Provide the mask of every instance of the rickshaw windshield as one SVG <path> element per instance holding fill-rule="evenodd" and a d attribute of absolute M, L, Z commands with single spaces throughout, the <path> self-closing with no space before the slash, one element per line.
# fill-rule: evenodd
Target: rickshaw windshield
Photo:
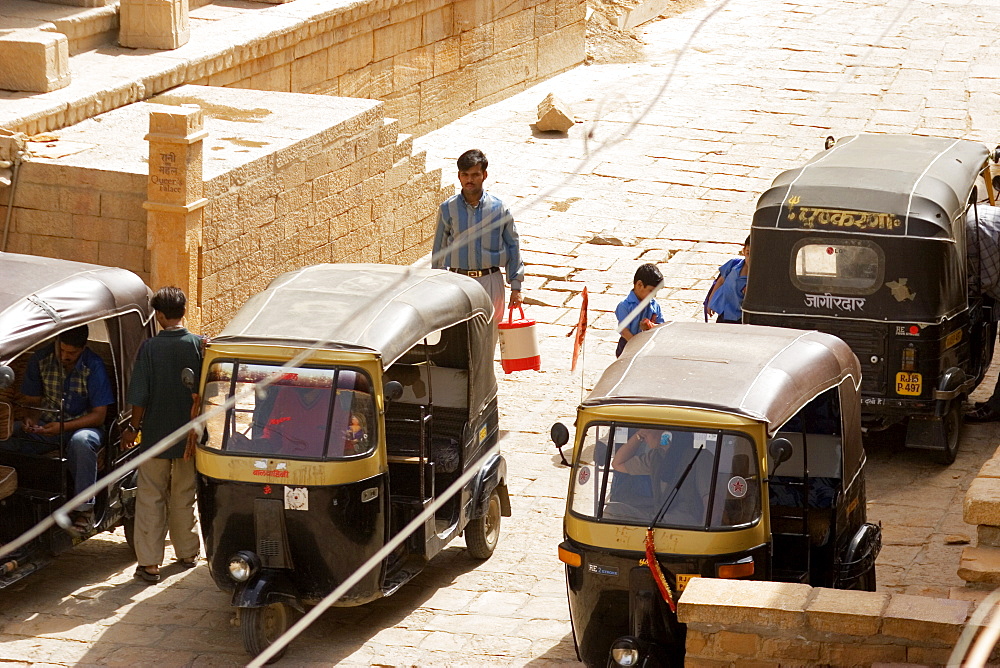
<path fill-rule="evenodd" d="M 753 441 L 743 434 L 718 431 L 703 431 L 634 424 L 610 423 L 591 423 L 585 432 L 579 455 L 574 463 L 570 499 L 570 510 L 584 519 L 649 526 L 676 488 L 675 496 L 655 525 L 664 527 L 698 529 L 729 529 L 751 525 L 761 517 L 760 483 Z M 687 476 L 678 484 L 683 474 L 690 467 Z"/>
<path fill-rule="evenodd" d="M 273 455 L 290 458 L 333 459 L 366 455 L 373 451 L 376 440 L 374 432 L 375 418 L 371 379 L 363 371 L 345 368 L 290 368 L 266 364 L 235 361 L 217 361 L 210 366 L 205 387 L 205 411 L 222 404 L 232 396 L 238 396 L 234 407 L 209 419 L 207 448 L 238 454 Z"/>

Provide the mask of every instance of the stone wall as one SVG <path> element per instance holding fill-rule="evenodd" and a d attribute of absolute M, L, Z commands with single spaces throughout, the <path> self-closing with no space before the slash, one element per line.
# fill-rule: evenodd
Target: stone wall
<path fill-rule="evenodd" d="M 138 52 L 113 46 L 86 54 L 73 71 L 89 73 L 56 93 L 6 101 L 0 116 L 0 126 L 30 134 L 58 129 L 122 105 L 149 98 L 183 83 L 376 99 L 386 102 L 386 116 L 399 119 L 401 130 L 418 134 L 438 127 L 470 111 L 497 101 L 584 61 L 584 3 L 580 0 L 378 0 L 332 3 L 297 0 L 283 5 L 221 8 L 209 5 L 191 10 L 191 39 L 185 46 L 166 52 Z M 118 55 L 126 60 L 109 62 Z"/>
<path fill-rule="evenodd" d="M 945 665 L 971 613 L 972 602 L 876 592 L 844 591 L 811 587 L 801 584 L 696 578 L 688 584 L 679 601 L 678 618 L 687 625 L 685 665 L 691 667 L 816 665 L 869 666 L 877 664 L 908 665 Z"/>
<path fill-rule="evenodd" d="M 147 178 L 145 173 L 118 171 L 83 167 L 40 158 L 23 164 L 20 168 L 6 251 L 126 268 L 149 280 L 149 259 L 146 250 L 146 213 L 143 207 Z M 0 210 L 5 218 L 11 190 L 0 187 Z M 41 151 L 45 145 L 35 147 Z"/>
<path fill-rule="evenodd" d="M 21 166 L 7 250 L 122 267 L 136 272 L 155 289 L 165 284 L 181 285 L 190 293 L 189 321 L 198 332 L 215 335 L 241 305 L 279 273 L 322 262 L 376 262 L 408 264 L 430 251 L 438 206 L 454 189 L 442 189 L 440 170 L 426 171 L 424 153 L 413 154 L 412 136 L 399 133 L 399 121 L 385 117 L 384 106 L 379 101 L 191 86 L 185 86 L 147 102 L 122 108 L 61 131 L 59 140 L 28 143 L 37 156 Z M 150 206 L 147 185 L 160 179 L 145 140 L 151 110 L 175 110 L 183 104 L 202 108 L 205 116 L 199 171 L 203 182 L 194 199 L 204 199 L 185 221 L 169 222 L 170 216 Z M 11 189 L 0 187 L 0 205 L 5 205 Z M 181 225 L 178 234 L 154 226 Z M 170 177 L 184 182 L 190 176 L 183 171 Z M 167 273 L 159 270 L 167 257 Z M 200 184 L 184 183 L 188 190 Z"/>

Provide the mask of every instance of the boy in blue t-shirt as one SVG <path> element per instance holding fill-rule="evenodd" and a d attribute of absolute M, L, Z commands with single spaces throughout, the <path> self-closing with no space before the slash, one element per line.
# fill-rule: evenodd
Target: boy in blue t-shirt
<path fill-rule="evenodd" d="M 636 308 L 642 300 L 649 296 L 659 285 L 663 279 L 662 274 L 654 264 L 648 263 L 640 266 L 634 276 L 634 287 L 627 297 L 616 306 L 616 316 L 620 325 L 630 312 Z M 629 322 L 627 327 L 622 330 L 616 353 L 616 358 L 620 356 L 627 342 L 635 335 L 663 322 L 661 310 L 655 299 L 651 299 L 641 312 Z"/>

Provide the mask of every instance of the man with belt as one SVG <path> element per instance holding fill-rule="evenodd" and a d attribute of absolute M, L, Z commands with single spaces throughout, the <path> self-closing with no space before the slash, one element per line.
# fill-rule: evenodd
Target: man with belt
<path fill-rule="evenodd" d="M 523 302 L 521 293 L 524 270 L 519 248 L 519 239 L 512 215 L 500 199 L 484 191 L 483 183 L 487 177 L 488 160 L 480 150 L 472 149 L 462 154 L 457 162 L 461 192 L 448 199 L 440 206 L 432 256 L 432 267 L 454 271 L 477 279 L 490 296 L 495 309 L 494 320 L 498 324 L 504 316 L 505 288 L 500 266 L 505 267 L 512 294 L 507 308 L 513 308 Z"/>

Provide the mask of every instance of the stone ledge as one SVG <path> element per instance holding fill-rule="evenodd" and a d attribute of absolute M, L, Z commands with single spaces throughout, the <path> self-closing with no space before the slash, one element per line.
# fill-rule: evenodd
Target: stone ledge
<path fill-rule="evenodd" d="M 963 519 L 967 524 L 980 525 L 1000 526 L 1000 478 L 977 477 L 972 482 L 965 496 L 963 507 Z"/>
<path fill-rule="evenodd" d="M 37 30 L 14 30 L 0 34 L 0 63 L 5 64 L 0 70 L 0 88 L 7 90 L 44 93 L 67 87 L 70 82 L 68 40 L 64 34 Z"/>
<path fill-rule="evenodd" d="M 963 549 L 962 555 L 957 575 L 968 583 L 979 583 L 996 585 L 1000 583 L 1000 548 L 988 546 L 970 546 Z"/>

